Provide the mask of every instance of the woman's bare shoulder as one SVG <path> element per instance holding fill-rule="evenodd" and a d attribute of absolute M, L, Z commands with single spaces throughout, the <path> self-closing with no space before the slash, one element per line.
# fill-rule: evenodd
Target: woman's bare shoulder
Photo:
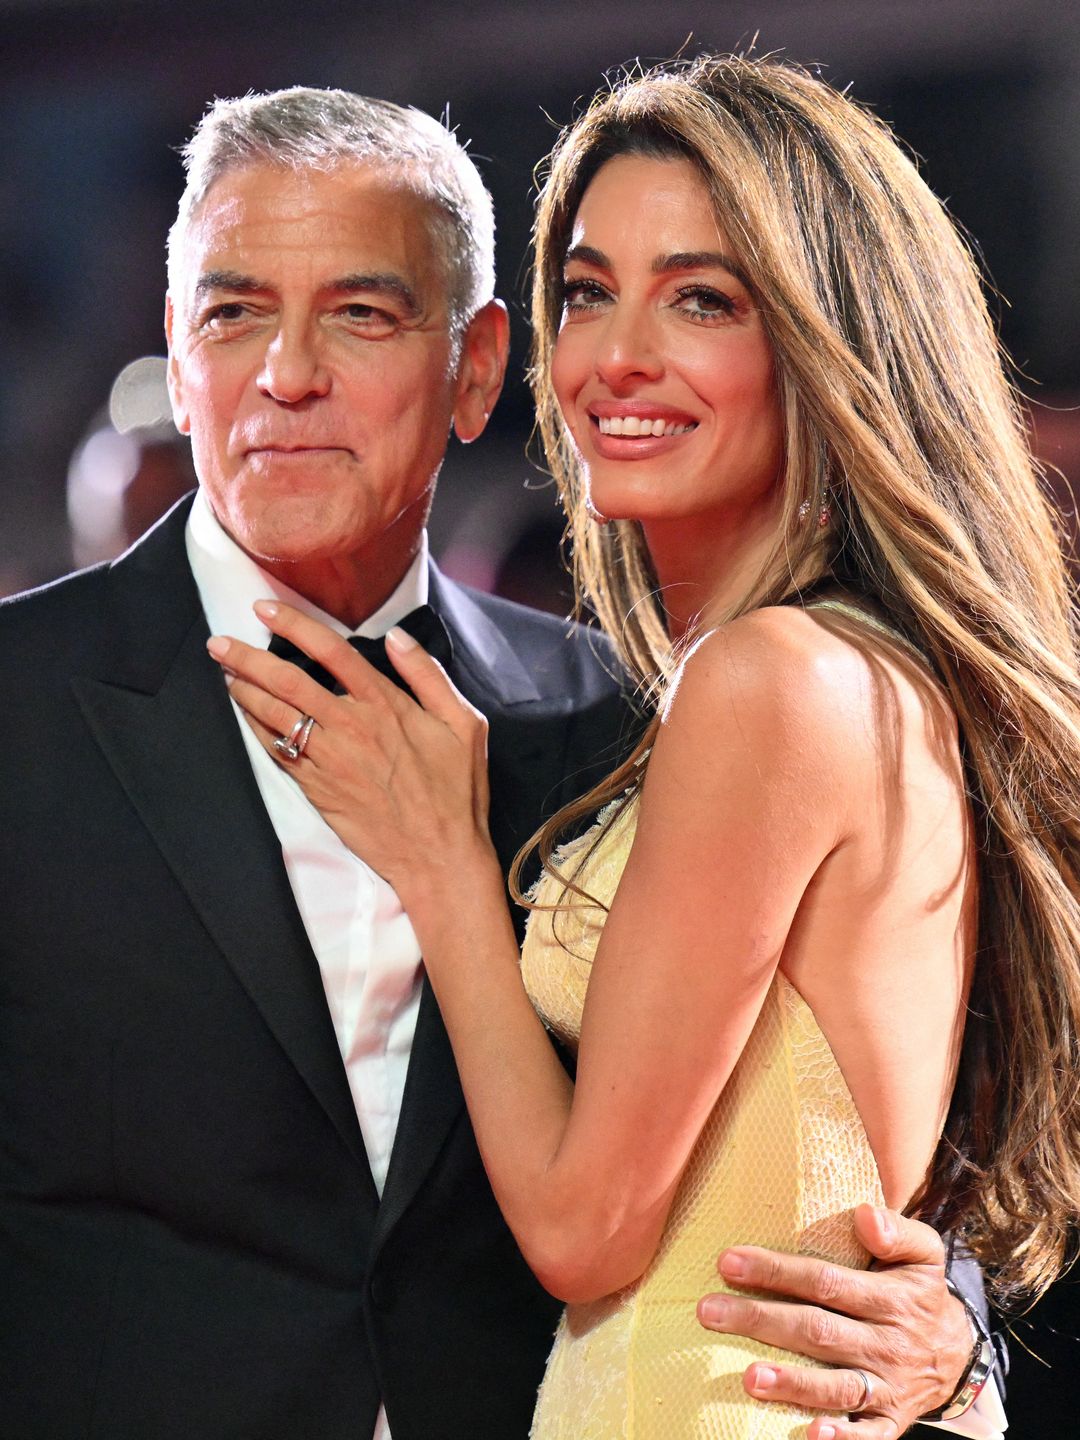
<path fill-rule="evenodd" d="M 910 747 L 896 744 L 902 731 L 919 742 L 928 736 L 940 755 L 955 748 L 955 717 L 946 695 L 924 662 L 901 641 L 845 615 L 790 606 L 760 608 L 706 634 L 691 647 L 675 674 L 664 709 L 658 745 L 680 750 L 689 762 L 708 767 L 726 752 L 736 752 L 739 762 L 759 765 L 775 780 L 786 766 L 814 776 L 819 792 L 830 783 L 849 793 L 863 783 L 869 770 L 879 777 L 885 757 L 912 753 Z"/>
<path fill-rule="evenodd" d="M 856 646 L 819 625 L 808 613 L 794 607 L 762 607 L 704 635 L 688 652 L 675 674 L 663 717 L 680 725 L 715 722 L 718 707 L 734 716 L 753 715 L 758 733 L 775 735 L 796 726 L 799 730 L 835 729 L 838 720 L 858 707 L 864 663 Z"/>

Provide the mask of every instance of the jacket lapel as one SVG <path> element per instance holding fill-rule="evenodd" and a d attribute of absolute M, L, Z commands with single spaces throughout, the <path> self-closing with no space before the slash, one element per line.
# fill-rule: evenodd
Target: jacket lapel
<path fill-rule="evenodd" d="M 509 640 L 468 594 L 442 576 L 433 565 L 430 580 L 430 601 L 446 623 L 454 644 L 453 677 L 458 687 L 489 719 L 489 767 L 492 797 L 491 835 L 505 872 L 551 798 L 552 777 L 560 774 L 565 735 L 557 717 L 536 715 L 541 694 Z M 405 1211 L 425 1181 L 464 1110 L 464 1100 L 451 1046 L 431 987 L 425 977 L 399 1122 L 375 1231 L 377 1246 Z"/>
<path fill-rule="evenodd" d="M 218 668 L 206 653 L 207 627 L 186 559 L 184 536 L 185 504 L 115 565 L 110 573 L 111 633 L 118 637 L 113 663 L 74 682 L 76 697 L 94 737 L 207 930 L 370 1181 L 363 1142 L 315 959 L 280 858 L 280 845 L 264 808 Z"/>

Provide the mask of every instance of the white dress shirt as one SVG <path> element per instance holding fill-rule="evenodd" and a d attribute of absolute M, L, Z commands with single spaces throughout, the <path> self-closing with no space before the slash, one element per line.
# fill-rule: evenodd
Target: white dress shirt
<path fill-rule="evenodd" d="M 310 803 L 292 777 L 266 754 L 235 704 L 233 708 L 264 804 L 279 840 L 288 877 L 318 964 L 375 1185 L 381 1197 L 397 1126 L 420 1000 L 422 959 L 413 929 L 393 889 L 347 848 Z M 428 579 L 426 534 L 417 557 L 390 598 L 353 633 L 260 568 L 223 530 L 201 489 L 195 498 L 186 529 L 187 555 L 211 633 L 236 638 L 263 649 L 271 636 L 251 607 L 259 599 L 281 599 L 322 621 L 342 635 L 381 636 L 414 608 L 427 602 Z M 380 1409 L 373 1440 L 390 1440 L 384 1409 Z"/>

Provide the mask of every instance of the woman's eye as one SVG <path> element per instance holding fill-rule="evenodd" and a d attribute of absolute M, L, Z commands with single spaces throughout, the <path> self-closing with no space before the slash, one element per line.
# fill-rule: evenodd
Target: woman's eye
<path fill-rule="evenodd" d="M 564 281 L 562 292 L 564 310 L 568 312 L 583 311 L 597 308 L 610 298 L 609 293 L 604 287 L 594 280 L 579 279 Z"/>
<path fill-rule="evenodd" d="M 682 288 L 677 293 L 676 303 L 679 309 L 690 318 L 702 321 L 725 318 L 733 314 L 736 309 L 735 302 L 723 292 L 707 286 L 694 285 Z"/>

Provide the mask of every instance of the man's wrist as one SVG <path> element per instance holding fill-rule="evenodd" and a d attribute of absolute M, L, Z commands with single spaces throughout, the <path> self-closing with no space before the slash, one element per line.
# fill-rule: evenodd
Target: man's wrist
<path fill-rule="evenodd" d="M 964 1307 L 973 1336 L 973 1347 L 966 1367 L 950 1400 L 943 1407 L 919 1417 L 921 1421 L 951 1421 L 966 1413 L 974 1404 L 993 1373 L 996 1354 L 991 1336 L 982 1318 L 948 1276 L 945 1282 L 950 1292 Z"/>

